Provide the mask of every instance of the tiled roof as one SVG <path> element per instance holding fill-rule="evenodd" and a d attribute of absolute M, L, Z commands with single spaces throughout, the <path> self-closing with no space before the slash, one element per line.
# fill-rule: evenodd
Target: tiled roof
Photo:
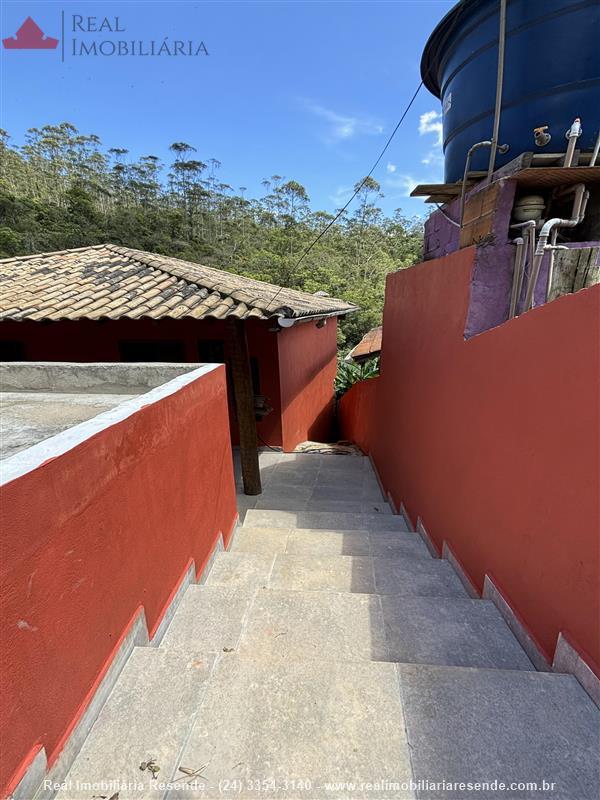
<path fill-rule="evenodd" d="M 383 327 L 379 326 L 372 329 L 366 333 L 358 344 L 348 354 L 347 359 L 362 360 L 379 355 L 382 345 L 382 337 Z"/>
<path fill-rule="evenodd" d="M 301 318 L 306 316 L 339 315 L 355 311 L 356 307 L 342 300 L 289 289 L 186 261 L 109 244 L 19 257 L 0 260 L 0 319 L 15 320 L 109 319 L 126 318 L 223 318 L 227 317 L 267 319 L 273 317 Z"/>

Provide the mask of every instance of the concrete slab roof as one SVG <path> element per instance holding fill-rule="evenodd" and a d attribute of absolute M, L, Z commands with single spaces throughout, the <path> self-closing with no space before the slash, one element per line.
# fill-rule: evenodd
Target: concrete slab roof
<path fill-rule="evenodd" d="M 2 362 L 0 366 L 0 408 L 2 428 L 0 439 L 0 459 L 5 459 L 80 423 L 92 418 L 198 367 L 192 364 L 78 364 L 57 362 Z"/>

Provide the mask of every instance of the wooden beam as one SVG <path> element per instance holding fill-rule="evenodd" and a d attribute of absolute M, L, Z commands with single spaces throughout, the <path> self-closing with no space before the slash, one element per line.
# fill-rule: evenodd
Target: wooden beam
<path fill-rule="evenodd" d="M 258 443 L 254 404 L 254 396 L 245 325 L 243 321 L 229 317 L 226 321 L 227 335 L 227 344 L 239 432 L 240 446 L 240 455 L 244 492 L 248 495 L 257 495 L 262 493 L 258 453 Z"/>

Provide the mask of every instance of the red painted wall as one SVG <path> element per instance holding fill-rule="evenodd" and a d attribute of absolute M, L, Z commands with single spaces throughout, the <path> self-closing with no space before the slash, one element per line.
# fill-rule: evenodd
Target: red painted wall
<path fill-rule="evenodd" d="M 2 744 L 0 788 L 18 780 L 23 763 L 34 747 L 44 746 L 50 762 L 57 757 L 65 737 L 79 716 L 81 703 L 102 673 L 117 643 L 138 609 L 143 606 L 151 633 L 157 626 L 171 595 L 192 557 L 200 571 L 222 531 L 227 542 L 237 515 L 229 432 L 224 367 L 219 368 L 96 435 L 62 455 L 6 485 L 2 490 L 1 513 L 2 547 L 0 597 L 1 608 L 2 702 L 0 737 Z"/>
<path fill-rule="evenodd" d="M 29 321 L 18 322 L 6 321 L 0 322 L 0 340 L 21 342 L 24 350 L 23 360 L 37 360 L 87 362 L 120 361 L 119 341 L 170 341 L 182 343 L 184 352 L 183 362 L 199 362 L 198 341 L 225 340 L 225 323 L 220 320 L 165 319 L 157 320 L 144 319 L 136 320 L 119 319 L 100 321 L 77 320 L 48 323 Z M 261 392 L 268 397 L 273 412 L 258 423 L 257 429 L 262 442 L 272 446 L 282 446 L 280 389 L 278 363 L 278 334 L 269 330 L 274 324 L 258 320 L 250 320 L 246 323 L 250 356 L 258 360 Z M 232 438 L 234 445 L 239 441 L 233 399 L 230 392 L 229 400 Z"/>
<path fill-rule="evenodd" d="M 480 590 L 487 572 L 522 618 L 548 658 L 552 657 L 558 633 L 564 631 L 600 675 L 599 601 L 600 486 L 600 286 L 566 296 L 465 342 L 463 335 L 468 306 L 474 250 L 470 249 L 390 275 L 387 282 L 382 359 L 370 429 L 363 421 L 346 422 L 347 435 L 358 428 L 362 442 L 371 453 L 384 484 L 398 506 L 402 500 L 414 521 L 419 515 L 439 548 L 445 538 Z M 351 395 L 344 404 L 347 415 L 361 412 L 361 402 Z M 372 386 L 354 389 L 353 393 L 372 392 Z"/>
<path fill-rule="evenodd" d="M 337 318 L 329 318 L 325 326 L 318 328 L 315 322 L 300 323 L 278 333 L 279 351 L 279 368 L 281 392 L 281 409 L 283 450 L 292 451 L 297 444 L 306 440 L 331 441 L 334 410 L 334 382 L 336 371 L 337 335 Z"/>
<path fill-rule="evenodd" d="M 371 451 L 371 434 L 379 381 L 378 377 L 356 383 L 340 399 L 338 405 L 338 412 L 339 426 L 344 439 L 355 443 L 367 454 Z"/>

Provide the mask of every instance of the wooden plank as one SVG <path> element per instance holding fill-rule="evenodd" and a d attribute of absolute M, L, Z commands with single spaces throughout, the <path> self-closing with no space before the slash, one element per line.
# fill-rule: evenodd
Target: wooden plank
<path fill-rule="evenodd" d="M 254 396 L 245 325 L 243 321 L 231 317 L 226 320 L 227 344 L 239 431 L 241 468 L 245 495 L 257 495 L 262 493 L 258 453 L 258 443 L 254 404 Z"/>
<path fill-rule="evenodd" d="M 556 251 L 554 259 L 554 269 L 552 279 L 552 286 L 548 300 L 553 300 L 563 295 L 575 292 L 600 282 L 600 268 L 598 261 L 599 247 L 587 247 Z"/>
<path fill-rule="evenodd" d="M 576 167 L 531 167 L 514 174 L 511 178 L 521 185 L 533 187 L 550 187 L 580 183 L 590 184 L 600 182 L 600 166 L 590 167 L 580 166 Z"/>

